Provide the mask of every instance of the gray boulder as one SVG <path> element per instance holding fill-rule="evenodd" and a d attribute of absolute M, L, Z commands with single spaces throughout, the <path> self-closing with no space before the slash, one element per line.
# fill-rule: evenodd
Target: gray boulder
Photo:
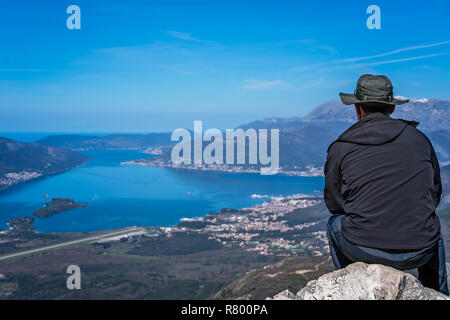
<path fill-rule="evenodd" d="M 345 268 L 323 275 L 317 279 L 311 281 L 295 295 L 286 290 L 274 297 L 273 299 L 294 300 L 450 300 L 450 298 L 434 290 L 424 287 L 413 275 L 383 265 L 358 262 L 350 265 Z"/>
<path fill-rule="evenodd" d="M 287 289 L 279 293 L 273 297 L 273 300 L 294 300 L 296 299 L 296 295 L 292 293 Z"/>

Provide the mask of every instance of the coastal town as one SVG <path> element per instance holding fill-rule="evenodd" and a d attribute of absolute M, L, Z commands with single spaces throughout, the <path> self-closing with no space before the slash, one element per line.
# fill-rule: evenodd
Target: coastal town
<path fill-rule="evenodd" d="M 274 197 L 253 195 L 253 197 L 266 197 L 270 200 L 249 208 L 244 208 L 240 210 L 224 209 L 217 214 L 210 214 L 205 217 L 193 218 L 183 218 L 181 223 L 174 227 L 162 228 L 163 232 L 170 235 L 175 232 L 194 231 L 206 234 L 213 239 L 225 246 L 238 246 L 250 251 L 255 251 L 262 255 L 290 256 L 299 254 L 322 255 L 328 252 L 328 243 L 324 229 L 318 224 L 323 223 L 323 219 L 315 220 L 297 224 L 288 223 L 285 218 L 292 214 L 301 215 L 303 209 L 319 206 L 323 202 L 317 196 L 297 194 L 283 197 Z"/>
<path fill-rule="evenodd" d="M 255 165 L 244 165 L 212 164 L 175 164 L 170 160 L 159 157 L 150 157 L 141 159 L 121 162 L 121 165 L 139 165 L 153 167 L 163 167 L 175 169 L 206 171 L 218 172 L 239 173 L 260 173 L 260 167 Z M 295 176 L 312 177 L 323 176 L 323 167 L 317 167 L 310 165 L 303 168 L 297 167 L 299 168 L 285 169 L 280 167 L 277 174 L 288 176 Z M 143 153 L 154 155 L 160 155 L 163 153 L 162 149 L 150 148 Z"/>
<path fill-rule="evenodd" d="M 34 171 L 21 171 L 19 172 L 10 172 L 3 174 L 3 177 L 0 173 L 0 190 L 5 189 L 14 185 L 27 181 L 40 177 L 42 174 L 38 172 Z"/>

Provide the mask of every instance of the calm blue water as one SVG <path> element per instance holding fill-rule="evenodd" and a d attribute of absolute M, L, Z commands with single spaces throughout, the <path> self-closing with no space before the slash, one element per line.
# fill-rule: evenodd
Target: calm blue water
<path fill-rule="evenodd" d="M 5 223 L 12 218 L 27 216 L 32 216 L 32 212 L 51 199 L 43 197 L 47 193 L 50 198 L 57 197 L 73 198 L 78 202 L 90 202 L 88 207 L 66 211 L 44 219 L 36 219 L 34 225 L 39 232 L 80 232 L 109 229 L 138 225 L 145 226 L 166 226 L 178 223 L 180 218 L 201 216 L 209 212 L 214 212 L 224 207 L 239 208 L 255 205 L 265 200 L 250 198 L 251 194 L 283 195 L 297 193 L 312 193 L 323 189 L 323 177 L 313 177 L 262 176 L 258 174 L 239 174 L 200 172 L 141 166 L 121 166 L 119 162 L 146 157 L 137 151 L 93 151 L 84 153 L 96 159 L 78 168 L 59 175 L 43 178 L 14 187 L 0 194 L 0 228 L 6 228 Z"/>

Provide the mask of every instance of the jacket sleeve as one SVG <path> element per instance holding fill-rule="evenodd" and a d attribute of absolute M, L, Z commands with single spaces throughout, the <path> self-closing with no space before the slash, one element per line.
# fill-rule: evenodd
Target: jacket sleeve
<path fill-rule="evenodd" d="M 442 192 L 442 186 L 440 174 L 440 168 L 438 160 L 434 149 L 432 145 L 431 147 L 431 151 L 432 160 L 434 175 L 434 186 L 436 203 L 436 207 L 439 206 L 441 198 Z"/>
<path fill-rule="evenodd" d="M 340 162 L 339 151 L 339 147 L 336 143 L 331 145 L 328 151 L 327 159 L 324 170 L 325 176 L 325 180 L 324 197 L 325 203 L 330 213 L 335 214 L 345 214 L 343 207 L 344 200 L 341 194 L 342 180 L 339 168 Z"/>

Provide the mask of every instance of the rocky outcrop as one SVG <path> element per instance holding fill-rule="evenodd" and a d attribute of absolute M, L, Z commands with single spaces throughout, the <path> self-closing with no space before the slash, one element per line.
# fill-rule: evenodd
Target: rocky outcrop
<path fill-rule="evenodd" d="M 450 263 L 447 262 L 446 265 L 447 274 L 448 282 L 448 286 L 450 289 Z"/>
<path fill-rule="evenodd" d="M 295 295 L 287 290 L 285 290 L 272 298 L 276 300 L 450 300 L 450 298 L 434 290 L 425 287 L 412 275 L 383 265 L 375 264 L 366 264 L 361 262 L 357 262 L 350 265 L 345 268 L 329 273 L 323 275 L 317 279 L 311 281 Z"/>

